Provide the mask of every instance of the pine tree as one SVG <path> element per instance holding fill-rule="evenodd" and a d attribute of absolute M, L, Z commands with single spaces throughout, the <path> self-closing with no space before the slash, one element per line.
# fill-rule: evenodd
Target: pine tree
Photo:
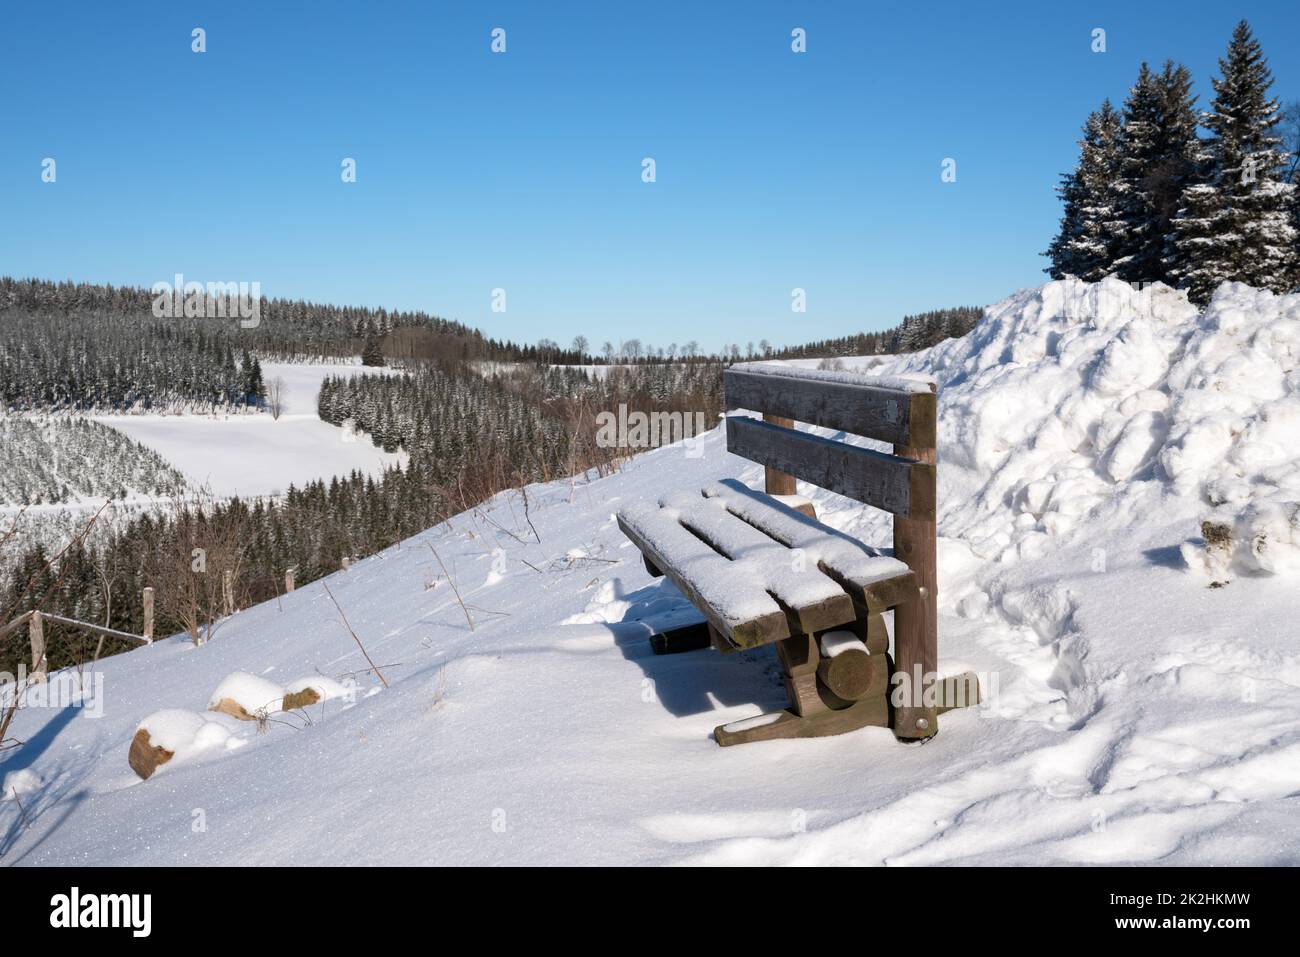
<path fill-rule="evenodd" d="M 1212 80 L 1216 96 L 1202 122 L 1213 133 L 1207 144 L 1211 166 L 1208 182 L 1195 182 L 1183 191 L 1181 207 L 1173 223 L 1176 236 L 1169 273 L 1196 303 L 1205 303 L 1222 281 L 1238 281 L 1276 291 L 1286 291 L 1296 279 L 1296 232 L 1292 209 L 1294 186 L 1281 180 L 1287 158 L 1274 131 L 1281 119 L 1277 100 L 1268 96 L 1273 79 L 1261 49 L 1244 19 L 1236 27 L 1225 58 L 1219 61 L 1222 77 Z"/>
<path fill-rule="evenodd" d="M 1097 281 L 1111 272 L 1115 254 L 1115 237 L 1119 231 L 1119 194 L 1117 187 L 1119 156 L 1120 117 L 1107 99 L 1099 110 L 1090 115 L 1083 129 L 1080 158 L 1073 172 L 1063 175 L 1057 190 L 1065 205 L 1060 231 L 1045 253 L 1052 262 L 1046 270 L 1055 280 L 1070 275 L 1089 281 Z"/>
<path fill-rule="evenodd" d="M 1119 141 L 1118 194 L 1121 226 L 1114 235 L 1116 256 L 1112 268 L 1122 278 L 1131 282 L 1168 282 L 1171 223 L 1183 191 L 1194 182 L 1203 150 L 1199 140 L 1190 72 L 1184 67 L 1167 60 L 1159 76 L 1142 63 L 1138 78 L 1125 103 L 1123 125 Z"/>
<path fill-rule="evenodd" d="M 266 395 L 266 389 L 259 360 L 254 356 L 252 360 L 251 387 L 251 392 L 255 404 L 260 404 L 265 401 Z"/>
<path fill-rule="evenodd" d="M 381 367 L 385 365 L 384 357 L 377 336 L 372 332 L 365 338 L 361 357 L 363 366 Z"/>

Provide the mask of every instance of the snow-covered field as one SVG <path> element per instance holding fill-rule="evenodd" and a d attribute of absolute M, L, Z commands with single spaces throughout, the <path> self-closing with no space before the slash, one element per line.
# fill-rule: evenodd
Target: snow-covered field
<path fill-rule="evenodd" d="M 353 470 L 378 475 L 385 467 L 405 460 L 405 453 L 388 453 L 372 444 L 368 437 L 319 421 L 315 406 L 320 383 L 326 376 L 358 374 L 364 370 L 354 365 L 322 364 L 282 364 L 269 362 L 262 365 L 263 377 L 268 386 L 278 377 L 284 381 L 285 410 L 277 421 L 269 415 L 126 415 L 100 416 L 96 418 L 156 451 L 198 487 L 207 486 L 214 495 L 256 496 L 284 492 L 291 483 L 299 487 L 313 480 L 349 474 Z"/>
<path fill-rule="evenodd" d="M 881 373 L 934 375 L 940 386 L 940 667 L 981 672 L 989 704 L 945 715 L 929 744 L 900 745 L 886 729 L 719 749 L 709 737 L 713 726 L 785 704 L 771 649 L 723 657 L 708 650 L 657 658 L 645 640 L 646 622 L 683 615 L 685 604 L 671 586 L 650 578 L 611 516 L 622 505 L 731 475 L 757 485 L 761 469 L 729 454 L 717 429 L 694 445 L 650 451 L 607 479 L 530 487 L 528 517 L 514 492 L 288 596 L 236 614 L 200 649 L 174 639 L 104 661 L 102 708 L 24 708 L 11 731 L 26 743 L 0 760 L 0 851 L 5 862 L 26 864 L 889 863 L 1300 863 L 1300 630 L 1295 616 L 1300 384 L 1300 299 L 1228 287 L 1201 318 L 1174 292 L 1055 282 L 995 305 L 971 336 L 880 365 Z M 179 755 L 145 782 L 127 768 L 127 748 L 142 719 L 165 708 L 202 712 L 206 721 L 168 715 L 153 722 Z M 828 523 L 885 544 L 888 517 L 804 486 Z M 354 687 L 302 712 L 276 713 L 274 695 L 318 675 Z M 270 698 L 263 726 L 204 710 L 221 683 L 238 671 L 222 692 Z M 1231 542 L 1208 561 L 1197 536 L 1206 517 L 1233 528 Z M 341 620 L 327 585 L 390 686 L 384 689 Z"/>

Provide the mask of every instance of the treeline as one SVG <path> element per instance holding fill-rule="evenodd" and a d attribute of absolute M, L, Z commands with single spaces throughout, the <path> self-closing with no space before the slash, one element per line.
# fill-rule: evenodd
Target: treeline
<path fill-rule="evenodd" d="M 86 417 L 29 417 L 0 415 L 0 503 L 25 505 L 64 504 L 90 498 L 125 499 L 129 496 L 167 497 L 185 489 L 184 477 L 155 451 L 128 437 L 123 433 Z"/>
<path fill-rule="evenodd" d="M 1285 144 L 1277 130 L 1285 115 L 1270 93 L 1273 79 L 1260 45 L 1243 19 L 1235 29 L 1225 58 L 1219 60 L 1220 77 L 1212 79 L 1215 94 L 1208 111 L 1197 112 L 1191 75 L 1185 67 L 1168 60 L 1157 74 L 1144 62 L 1121 110 L 1116 111 L 1108 100 L 1084 123 L 1079 162 L 1057 187 L 1064 206 L 1060 229 L 1046 253 L 1052 264 L 1046 270 L 1054 279 L 1070 275 L 1093 282 L 1113 273 L 1130 282 L 1160 281 L 1187 290 L 1192 302 L 1206 303 L 1220 282 L 1237 281 L 1280 292 L 1300 286 L 1300 196 L 1295 184 L 1298 143 Z"/>
<path fill-rule="evenodd" d="M 253 368 L 261 356 L 288 359 L 354 357 L 368 348 L 370 356 L 423 360 L 518 359 L 525 351 L 511 343 L 488 339 L 476 330 L 424 313 L 332 306 L 296 300 L 260 299 L 256 325 L 245 329 L 232 303 L 222 304 L 219 318 L 200 315 L 160 318 L 154 315 L 155 295 L 144 289 L 2 277 L 0 289 L 0 411 L 163 409 L 209 409 L 258 403 L 257 376 Z M 253 358 L 237 363 L 236 358 L 248 354 Z"/>
<path fill-rule="evenodd" d="M 928 348 L 950 338 L 960 338 L 972 330 L 983 315 L 983 308 L 964 306 L 934 310 L 906 316 L 898 326 L 885 330 L 811 342 L 803 345 L 785 348 L 769 353 L 772 358 L 822 358 L 909 353 Z"/>
<path fill-rule="evenodd" d="M 230 572 L 231 597 L 238 608 L 273 598 L 282 592 L 285 569 L 296 568 L 296 584 L 304 584 L 338 569 L 343 556 L 363 557 L 412 536 L 507 489 L 594 470 L 603 474 L 634 449 L 603 448 L 596 440 L 596 414 L 625 405 L 631 410 L 700 412 L 711 426 L 721 410 L 721 364 L 704 362 L 689 365 L 619 368 L 597 378 L 575 369 L 526 367 L 484 379 L 458 363 L 418 367 L 403 375 L 368 374 L 327 380 L 319 398 L 323 419 L 356 427 L 356 439 L 408 450 L 408 462 L 375 478 L 354 474 L 293 489 L 275 501 L 177 498 L 164 514 L 145 514 L 96 538 L 94 546 L 74 545 L 55 561 L 41 545 L 25 549 L 0 587 L 0 621 L 34 608 L 139 634 L 143 627 L 140 594 L 146 584 L 155 588 L 157 635 L 184 633 L 201 642 L 217 630 L 225 608 L 224 578 Z M 46 635 L 52 669 L 88 660 L 97 643 L 79 631 L 47 622 Z M 23 640 L 0 642 L 0 670 L 14 671 L 25 649 Z M 131 646 L 109 639 L 101 652 L 106 656 Z"/>

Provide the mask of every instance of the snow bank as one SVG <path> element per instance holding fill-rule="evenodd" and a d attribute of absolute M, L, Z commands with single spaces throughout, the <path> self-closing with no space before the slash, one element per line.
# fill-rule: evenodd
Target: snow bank
<path fill-rule="evenodd" d="M 1202 315 L 1179 292 L 1158 284 L 1139 290 L 1114 278 L 1095 284 L 1066 279 L 1021 292 L 990 308 L 973 333 L 901 360 L 890 372 L 932 374 L 940 384 L 939 444 L 943 532 L 967 540 L 980 558 L 1007 561 L 1038 556 L 1055 541 L 1074 541 L 1099 522 L 1111 526 L 1139 522 L 1148 508 L 1170 494 L 1195 501 L 1200 517 L 1234 527 L 1237 541 L 1231 561 L 1242 570 L 1288 574 L 1300 567 L 1296 518 L 1300 495 L 1300 295 L 1279 296 L 1238 284 L 1223 285 Z"/>

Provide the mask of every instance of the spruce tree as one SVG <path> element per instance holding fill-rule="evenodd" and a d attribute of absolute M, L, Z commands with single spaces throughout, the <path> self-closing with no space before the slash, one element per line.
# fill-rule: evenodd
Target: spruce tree
<path fill-rule="evenodd" d="M 1158 257 L 1160 250 L 1147 180 L 1155 161 L 1156 142 L 1161 121 L 1161 93 L 1147 63 L 1142 62 L 1137 80 L 1124 103 L 1118 146 L 1115 188 L 1117 198 L 1116 225 L 1110 236 L 1112 255 L 1111 270 L 1129 281 L 1148 279 L 1153 250 Z"/>
<path fill-rule="evenodd" d="M 1222 77 L 1213 80 L 1215 98 L 1202 120 L 1212 135 L 1207 144 L 1211 166 L 1208 182 L 1195 182 L 1183 191 L 1181 207 L 1173 223 L 1176 237 L 1169 272 L 1194 302 L 1206 303 L 1221 281 L 1238 281 L 1276 291 L 1285 291 L 1294 283 L 1296 270 L 1296 231 L 1292 209 L 1294 186 L 1282 181 L 1287 158 L 1274 131 L 1281 119 L 1277 100 L 1269 98 L 1272 76 L 1261 49 L 1244 19 L 1236 27 L 1225 58 L 1219 61 Z"/>
<path fill-rule="evenodd" d="M 1080 158 L 1073 172 L 1064 175 L 1057 189 L 1065 204 L 1060 230 L 1046 253 L 1052 263 L 1046 270 L 1055 280 L 1070 275 L 1089 281 L 1097 281 L 1111 272 L 1115 254 L 1115 238 L 1120 232 L 1120 194 L 1118 189 L 1120 118 L 1107 99 L 1099 110 L 1090 115 L 1083 128 L 1083 137 L 1080 141 Z"/>
<path fill-rule="evenodd" d="M 1119 227 L 1112 236 L 1115 246 L 1114 272 L 1129 282 L 1169 281 L 1167 262 L 1170 252 L 1170 224 L 1177 211 L 1182 192 L 1195 181 L 1203 151 L 1199 140 L 1190 72 L 1184 67 L 1167 60 L 1159 76 L 1142 63 L 1139 76 L 1125 103 L 1118 167 Z"/>
<path fill-rule="evenodd" d="M 386 365 L 377 335 L 372 332 L 366 336 L 364 343 L 361 357 L 363 366 L 381 367 Z"/>

